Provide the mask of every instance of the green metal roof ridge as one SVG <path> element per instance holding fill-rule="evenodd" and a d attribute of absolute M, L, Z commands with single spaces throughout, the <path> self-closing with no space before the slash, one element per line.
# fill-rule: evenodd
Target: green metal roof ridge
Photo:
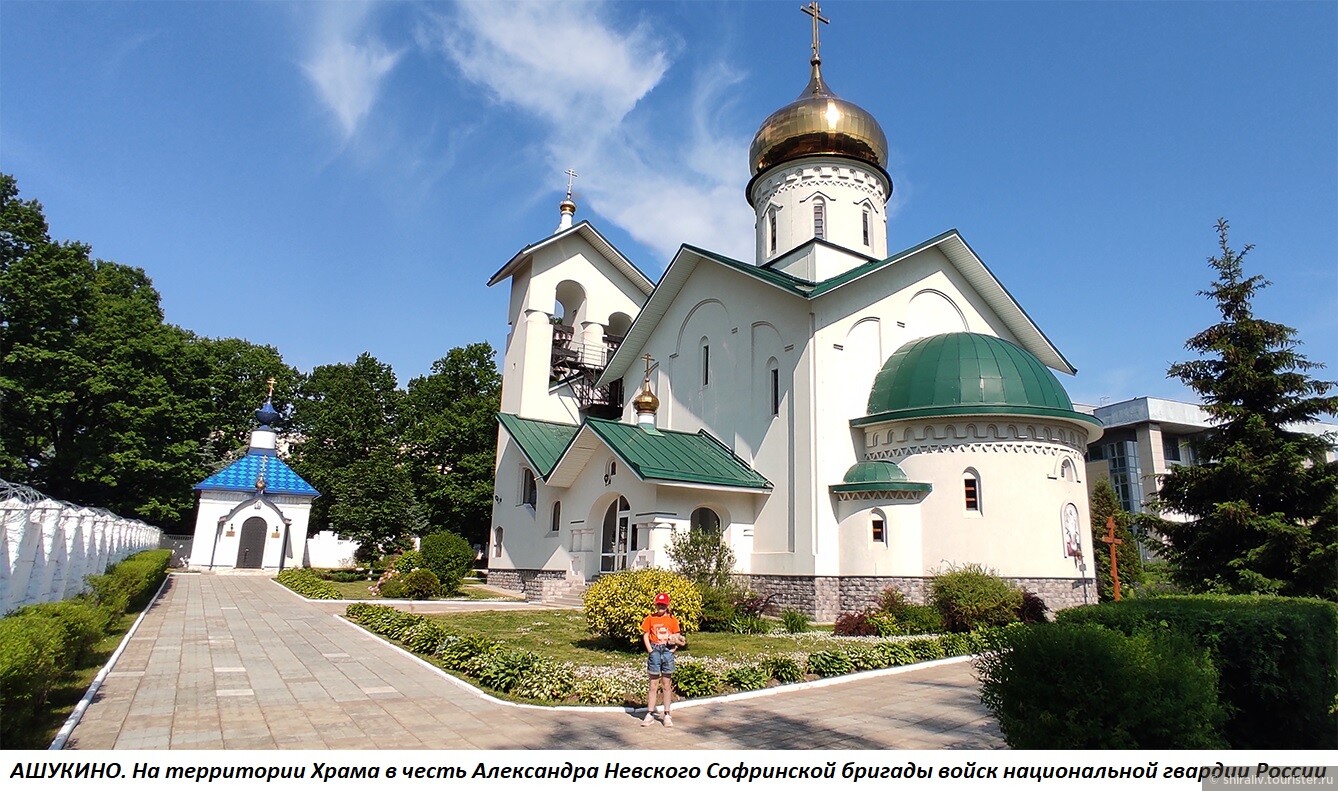
<path fill-rule="evenodd" d="M 708 484 L 758 490 L 769 490 L 774 488 L 771 482 L 747 464 L 720 441 L 703 430 L 696 433 L 659 429 L 653 434 L 638 426 L 610 420 L 587 417 L 582 425 L 588 428 L 642 479 L 675 482 Z M 631 455 L 630 449 L 622 446 L 623 437 L 619 434 L 635 436 L 675 438 L 694 441 L 703 440 L 724 460 L 744 474 L 724 475 L 704 471 L 670 467 Z"/>
<path fill-rule="evenodd" d="M 893 410 L 851 419 L 850 424 L 853 428 L 878 423 L 921 418 L 925 417 L 1009 415 L 1043 417 L 1049 417 L 1085 423 L 1101 427 L 1101 421 L 1093 416 L 1075 411 L 1049 407 L 1024 406 L 1001 404 L 996 405 L 978 404 L 965 404 L 933 407 L 927 407 Z"/>
<path fill-rule="evenodd" d="M 790 249 L 774 255 L 764 263 L 758 264 L 758 268 L 774 270 L 777 262 L 807 246 L 822 246 L 837 251 L 851 254 L 870 262 L 881 260 L 866 253 L 836 244 L 828 240 L 815 237 L 796 245 Z"/>
<path fill-rule="evenodd" d="M 839 493 L 848 492 L 887 491 L 932 492 L 932 484 L 905 481 L 903 482 L 873 482 L 842 484 L 836 484 L 829 487 L 831 491 Z"/>
<path fill-rule="evenodd" d="M 498 421 L 508 432 L 515 441 L 528 461 L 539 473 L 538 477 L 547 478 L 578 433 L 580 426 L 576 425 L 521 417 L 510 413 L 498 412 L 497 417 Z M 527 425 L 539 425 L 571 432 L 570 436 L 563 440 L 561 449 L 550 459 L 540 457 L 540 449 L 526 446 L 532 444 L 535 438 L 525 436 L 522 427 Z M 551 448 L 543 448 L 542 452 L 544 456 L 551 455 Z"/>
<path fill-rule="evenodd" d="M 904 258 L 936 245 L 955 234 L 961 237 L 955 229 L 951 229 L 932 238 L 881 259 L 862 264 L 839 275 L 818 282 L 810 293 L 810 298 L 815 298 L 868 274 L 895 263 Z"/>
<path fill-rule="evenodd" d="M 799 296 L 808 297 L 810 289 L 816 284 L 810 281 L 793 276 L 781 271 L 748 264 L 690 244 L 683 244 L 682 248 L 690 251 L 703 258 L 714 261 L 750 275 L 757 279 L 779 286 Z"/>

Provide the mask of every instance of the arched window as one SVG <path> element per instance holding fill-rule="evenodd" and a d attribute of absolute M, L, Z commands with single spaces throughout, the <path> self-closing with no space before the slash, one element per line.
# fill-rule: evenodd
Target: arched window
<path fill-rule="evenodd" d="M 535 508 L 537 504 L 537 484 L 536 479 L 532 471 L 527 468 L 523 468 L 522 473 L 521 500 L 521 504 Z"/>
<path fill-rule="evenodd" d="M 722 533 L 720 516 L 713 510 L 707 507 L 699 507 L 692 512 L 690 518 L 690 530 L 694 532 L 709 532 L 717 534 Z"/>
<path fill-rule="evenodd" d="M 1075 468 L 1071 460 L 1065 459 L 1061 465 L 1060 477 L 1064 480 L 1072 482 L 1076 481 L 1076 473 Z"/>
<path fill-rule="evenodd" d="M 964 499 L 965 509 L 968 513 L 978 513 L 982 512 L 981 501 L 981 490 L 979 474 L 973 469 L 967 469 L 963 474 Z"/>
<path fill-rule="evenodd" d="M 503 528 L 499 526 L 494 529 L 494 556 L 500 558 L 502 555 L 503 539 Z"/>
<path fill-rule="evenodd" d="M 767 219 L 768 227 L 768 240 L 769 238 L 768 252 L 773 254 L 776 250 L 777 242 L 777 213 L 774 207 L 768 211 Z"/>
<path fill-rule="evenodd" d="M 887 520 L 885 514 L 880 510 L 876 509 L 872 511 L 871 524 L 871 540 L 876 544 L 881 544 L 885 546 L 888 544 Z"/>
<path fill-rule="evenodd" d="M 769 361 L 770 415 L 775 416 L 779 415 L 779 410 L 781 397 L 778 364 L 774 358 Z"/>
<path fill-rule="evenodd" d="M 554 501 L 552 508 L 550 526 L 550 533 L 556 533 L 560 531 L 561 517 L 561 505 L 560 501 Z"/>
<path fill-rule="evenodd" d="M 817 239 L 825 239 L 825 202 L 823 198 L 819 197 L 813 199 L 813 219 L 814 237 Z"/>
<path fill-rule="evenodd" d="M 868 207 L 864 208 L 862 213 L 863 229 L 863 244 L 867 247 L 871 245 L 870 236 L 870 213 Z"/>

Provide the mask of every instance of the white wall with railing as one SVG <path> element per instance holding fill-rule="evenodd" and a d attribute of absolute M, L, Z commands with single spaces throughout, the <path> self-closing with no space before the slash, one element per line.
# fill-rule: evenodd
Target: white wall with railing
<path fill-rule="evenodd" d="M 57 601 L 77 595 L 86 589 L 85 577 L 105 572 L 107 567 L 136 552 L 159 547 L 162 531 L 143 522 L 122 517 L 105 510 L 79 506 L 50 498 L 33 489 L 0 480 L 0 615 L 27 604 Z"/>

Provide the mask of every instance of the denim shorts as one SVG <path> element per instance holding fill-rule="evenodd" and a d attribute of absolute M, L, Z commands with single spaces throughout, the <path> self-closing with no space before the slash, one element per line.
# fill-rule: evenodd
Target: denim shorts
<path fill-rule="evenodd" d="M 675 654 L 667 645 L 654 644 L 648 657 L 647 667 L 649 676 L 669 676 L 673 674 Z"/>

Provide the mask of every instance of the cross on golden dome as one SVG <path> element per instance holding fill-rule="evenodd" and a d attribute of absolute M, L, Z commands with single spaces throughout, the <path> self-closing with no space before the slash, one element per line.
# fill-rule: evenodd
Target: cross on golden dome
<path fill-rule="evenodd" d="M 816 63 L 820 61 L 820 50 L 819 23 L 829 24 L 830 20 L 822 16 L 819 4 L 817 0 L 813 0 L 806 6 L 802 6 L 801 11 L 812 17 L 812 61 Z"/>

